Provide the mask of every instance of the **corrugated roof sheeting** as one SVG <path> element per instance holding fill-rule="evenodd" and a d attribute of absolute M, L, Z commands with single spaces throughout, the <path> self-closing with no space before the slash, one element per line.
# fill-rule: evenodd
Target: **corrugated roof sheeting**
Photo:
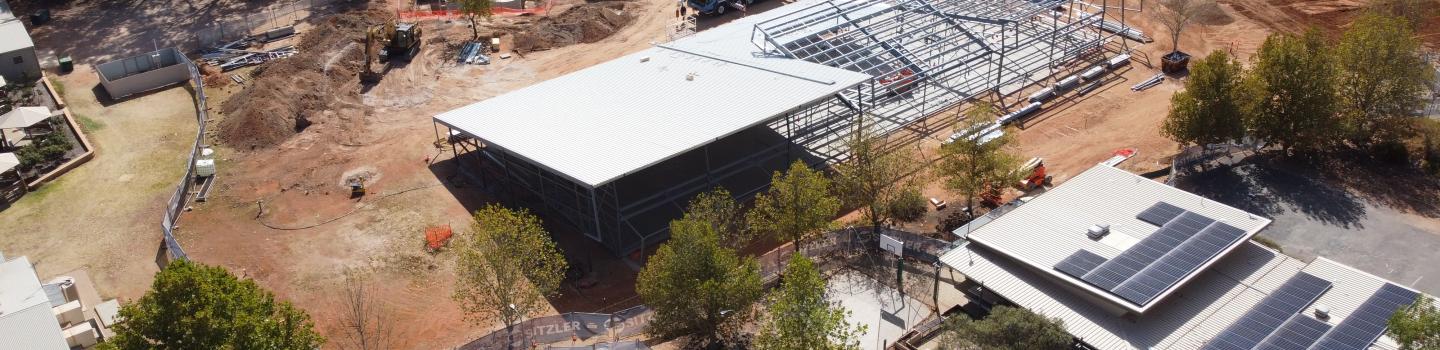
<path fill-rule="evenodd" d="M 53 350 L 68 349 L 57 320 L 51 309 L 51 305 L 34 269 L 27 257 L 22 256 L 0 263 L 0 349 L 18 349 Z"/>
<path fill-rule="evenodd" d="M 1052 267 L 1077 250 L 1086 250 L 1107 258 L 1114 258 L 1122 249 L 1086 237 L 1086 229 L 1097 224 L 1110 224 L 1111 235 L 1129 235 L 1135 240 L 1145 239 L 1159 228 L 1137 219 L 1135 215 L 1162 200 L 1189 211 L 1222 221 L 1252 234 L 1269 224 L 1270 220 L 1139 176 L 1110 166 L 1097 165 L 1067 181 L 969 234 L 971 240 L 1008 255 L 1012 258 L 1056 275 Z M 1109 292 L 1068 276 L 1058 277 L 1133 310 L 1146 310 L 1174 290 L 1173 286 L 1145 306 L 1138 308 Z M 1051 242 L 1039 246 L 1033 242 Z M 1183 285 L 1187 281 L 1182 279 L 1177 285 Z"/>
<path fill-rule="evenodd" d="M 1018 305 L 1049 317 L 1061 318 L 1071 334 L 1100 349 L 1200 349 L 1291 278 L 1302 271 L 1333 282 L 1333 286 L 1303 313 L 1313 315 L 1314 305 L 1326 305 L 1331 309 L 1328 323 L 1335 324 L 1343 320 L 1388 281 L 1321 257 L 1310 264 L 1252 242 L 1241 242 L 1233 251 L 1215 261 L 1212 268 L 1199 271 L 1192 281 L 1172 290 L 1170 298 L 1155 302 L 1144 314 L 1128 313 L 1124 316 L 1093 303 L 1102 301 L 1080 288 L 1088 285 L 1053 271 L 1052 266 L 1033 263 L 1060 259 L 1077 249 L 1077 245 L 1102 255 L 1116 251 L 1084 237 L 1083 229 L 1099 220 L 1122 223 L 1118 232 L 1112 226 L 1112 234 L 1133 234 L 1137 239 L 1154 232 L 1153 226 L 1134 219 L 1134 215 L 1161 199 L 1194 212 L 1223 220 L 1253 233 L 1265 227 L 1270 221 L 1134 175 L 1112 167 L 1095 167 L 969 234 L 974 241 L 947 252 L 940 260 L 960 273 Z M 1395 349 L 1394 341 L 1384 337 L 1371 348 Z M 1137 229 L 1138 225 L 1150 225 L 1150 230 Z"/>
<path fill-rule="evenodd" d="M 753 24 L 784 11 L 773 11 L 740 19 L 681 39 L 440 114 L 435 119 L 582 184 L 595 187 L 825 98 L 869 79 L 868 75 L 808 62 L 762 54 L 750 41 Z"/>

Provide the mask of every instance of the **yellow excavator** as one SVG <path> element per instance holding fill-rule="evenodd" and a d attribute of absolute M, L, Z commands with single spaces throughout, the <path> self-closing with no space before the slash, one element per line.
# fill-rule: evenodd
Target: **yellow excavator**
<path fill-rule="evenodd" d="M 361 82 L 365 84 L 372 84 L 379 81 L 383 72 L 391 59 L 400 59 L 408 61 L 417 55 L 420 49 L 422 31 L 419 24 L 390 21 L 386 23 L 373 26 L 366 31 L 365 50 L 365 63 L 364 68 L 360 75 Z M 376 58 L 377 45 L 378 47 L 378 60 L 382 65 L 379 71 L 372 68 L 372 59 Z"/>

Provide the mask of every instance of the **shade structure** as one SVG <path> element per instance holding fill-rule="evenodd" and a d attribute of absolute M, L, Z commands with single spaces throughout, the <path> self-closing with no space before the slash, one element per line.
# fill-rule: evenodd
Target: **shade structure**
<path fill-rule="evenodd" d="M 4 173 L 9 171 L 17 167 L 20 163 L 18 159 L 14 153 L 0 153 L 0 173 Z"/>
<path fill-rule="evenodd" d="M 27 107 L 18 107 L 0 116 L 0 129 L 29 127 L 39 123 L 49 118 L 52 115 L 47 107 L 39 106 L 31 106 Z"/>

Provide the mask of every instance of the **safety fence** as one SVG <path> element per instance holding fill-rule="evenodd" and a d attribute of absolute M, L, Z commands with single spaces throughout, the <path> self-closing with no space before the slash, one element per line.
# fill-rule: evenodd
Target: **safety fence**
<path fill-rule="evenodd" d="M 190 198 L 190 192 L 193 186 L 196 175 L 195 161 L 203 145 L 207 116 L 206 97 L 203 86 L 203 78 L 198 69 L 193 63 L 187 60 L 184 64 L 188 67 L 193 85 L 196 110 L 197 134 L 186 163 L 186 173 L 181 179 L 168 203 L 162 222 L 163 240 L 170 259 L 175 260 L 182 260 L 188 258 L 174 235 L 174 229 L 179 218 Z"/>
<path fill-rule="evenodd" d="M 516 350 L 545 345 L 550 349 L 648 349 L 641 343 L 619 341 L 641 334 L 653 319 L 654 312 L 645 305 L 639 305 L 614 313 L 586 313 L 576 312 L 533 318 L 522 322 L 509 329 L 498 330 L 464 345 L 459 349 L 503 349 L 508 341 Z M 862 252 L 879 250 L 879 239 L 871 227 L 849 227 L 804 240 L 800 252 L 811 259 L 824 262 L 839 257 L 853 257 Z M 951 243 L 921 235 L 889 228 L 883 228 L 878 232 L 904 242 L 904 258 L 926 262 L 935 262 L 940 251 L 948 247 Z M 774 286 L 795 251 L 793 247 L 787 245 L 772 250 L 758 257 L 762 281 L 768 286 Z M 597 343 L 593 345 L 561 347 L 569 343 L 582 342 L 597 338 L 612 340 L 608 343 Z M 925 280 L 918 280 L 914 289 L 909 283 L 903 288 L 924 291 Z M 885 252 L 888 259 L 875 263 L 885 266 L 894 266 L 894 257 Z M 880 268 L 888 273 L 894 269 Z M 894 281 L 886 276 L 885 281 Z"/>
<path fill-rule="evenodd" d="M 274 29 L 293 25 L 309 17 L 317 7 L 328 4 L 335 0 L 292 0 L 274 4 L 261 9 L 249 10 L 248 14 L 231 16 L 217 21 L 213 27 L 195 31 L 196 42 L 199 48 L 215 47 Z"/>
<path fill-rule="evenodd" d="M 464 345 L 460 349 L 470 350 L 487 349 L 505 349 L 507 341 L 515 349 L 526 349 L 534 346 L 567 342 L 584 341 L 597 337 L 608 338 L 618 342 L 618 339 L 627 338 L 640 334 L 653 318 L 654 312 L 644 305 L 639 305 L 612 314 L 575 312 L 529 319 L 514 326 L 508 331 L 504 329 L 496 331 Z M 643 347 L 615 348 L 618 349 L 646 349 Z"/>
<path fill-rule="evenodd" d="M 436 20 L 448 20 L 464 18 L 466 13 L 460 7 L 460 3 L 451 3 L 445 6 L 418 6 L 396 11 L 397 17 L 403 21 Z M 530 8 L 508 7 L 506 5 L 520 0 L 508 2 L 496 2 L 491 11 L 493 16 L 546 15 L 552 7 L 552 1 L 540 1 L 538 5 Z"/>

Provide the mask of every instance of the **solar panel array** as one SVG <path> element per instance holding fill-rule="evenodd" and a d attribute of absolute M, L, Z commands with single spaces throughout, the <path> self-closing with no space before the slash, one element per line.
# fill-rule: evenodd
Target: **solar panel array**
<path fill-rule="evenodd" d="M 1187 211 L 1186 210 L 1165 202 L 1159 202 L 1137 215 L 1137 218 L 1148 223 L 1159 226 L 1163 226 L 1172 219 Z"/>
<path fill-rule="evenodd" d="M 1385 330 L 1389 318 L 1397 311 L 1409 305 L 1415 301 L 1418 295 L 1416 292 L 1388 283 L 1383 286 L 1355 311 L 1337 325 L 1314 345 L 1313 349 L 1322 350 L 1338 350 L 1363 349 L 1375 342 Z"/>
<path fill-rule="evenodd" d="M 1205 346 L 1205 350 L 1246 350 L 1254 348 L 1292 319 L 1332 286 L 1332 282 L 1301 272 L 1263 299 L 1253 308 L 1219 334 Z M 1276 344 L 1286 342 L 1303 342 L 1295 339 L 1285 338 L 1276 340 Z M 1291 331 L 1300 332 L 1303 325 L 1293 325 Z"/>
<path fill-rule="evenodd" d="M 1059 271 L 1111 292 L 1136 305 L 1146 305 L 1160 294 L 1197 270 L 1202 265 L 1218 256 L 1221 252 L 1239 242 L 1247 234 L 1244 230 L 1164 202 L 1160 202 L 1136 215 L 1138 219 L 1160 225 L 1159 229 L 1110 260 L 1086 251 L 1078 251 L 1054 266 Z"/>
<path fill-rule="evenodd" d="M 1333 326 L 1324 322 L 1297 312 L 1282 325 L 1255 349 L 1268 350 L 1305 350 L 1323 336 Z"/>
<path fill-rule="evenodd" d="M 1080 250 L 1074 253 L 1063 260 L 1055 266 L 1056 269 L 1072 276 L 1079 277 L 1094 269 L 1106 261 L 1105 258 L 1088 251 Z"/>

